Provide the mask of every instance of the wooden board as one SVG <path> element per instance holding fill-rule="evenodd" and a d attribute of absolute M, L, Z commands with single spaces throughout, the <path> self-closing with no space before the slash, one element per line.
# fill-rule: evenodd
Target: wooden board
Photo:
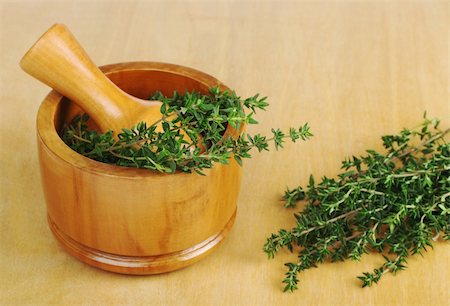
<path fill-rule="evenodd" d="M 442 241 L 422 257 L 410 258 L 408 268 L 395 276 L 388 275 L 376 287 L 361 289 L 356 276 L 381 264 L 383 260 L 379 255 L 365 256 L 362 262 L 328 263 L 303 274 L 298 292 L 282 294 L 283 263 L 296 257 L 286 252 L 269 262 L 261 249 L 266 237 L 281 227 L 290 227 L 293 223 L 292 212 L 283 209 L 279 199 L 286 186 L 294 187 L 306 183 L 309 174 L 333 176 L 337 173 L 341 160 L 350 155 L 363 153 L 366 148 L 381 149 L 379 135 L 398 132 L 403 127 L 411 127 L 420 122 L 424 111 L 443 119 L 443 126 L 450 126 L 448 47 L 449 14 L 447 1 L 386 2 L 334 1 L 317 2 L 269 1 L 264 2 L 136 1 L 68 1 L 0 2 L 0 92 L 1 96 L 0 145 L 0 305 L 42 304 L 89 305 L 138 304 L 175 305 L 448 305 L 450 288 L 450 246 Z M 20 70 L 17 62 L 37 38 L 54 22 L 66 23 L 98 65 L 129 61 L 163 61 L 193 67 L 213 75 L 245 97 L 258 92 L 269 97 L 270 109 L 257 115 L 261 125 L 248 127 L 248 132 L 270 133 L 270 127 L 285 128 L 309 122 L 316 137 L 307 143 L 287 144 L 284 150 L 255 154 L 253 159 L 245 162 L 236 222 L 229 237 L 215 252 L 199 263 L 174 273 L 145 277 L 123 276 L 97 270 L 75 260 L 64 252 L 52 235 L 47 225 L 45 204 L 39 178 L 35 132 L 35 118 L 39 104 L 49 90 Z"/>

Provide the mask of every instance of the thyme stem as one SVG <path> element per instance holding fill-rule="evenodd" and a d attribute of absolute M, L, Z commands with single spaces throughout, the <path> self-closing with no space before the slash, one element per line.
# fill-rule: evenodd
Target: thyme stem
<path fill-rule="evenodd" d="M 269 258 L 273 258 L 280 248 L 287 248 L 292 251 L 295 244 L 299 247 L 298 263 L 285 263 L 288 268 L 283 282 L 285 291 L 297 290 L 298 274 L 330 258 L 332 261 L 349 259 L 360 260 L 363 254 L 373 251 L 383 254 L 385 261 L 383 265 L 358 277 L 365 288 L 379 282 L 386 273 L 394 273 L 406 269 L 406 261 L 409 256 L 422 252 L 442 235 L 446 241 L 450 239 L 450 143 L 444 140 L 450 129 L 442 131 L 438 129 L 439 120 L 425 119 L 418 130 L 403 129 L 398 135 L 388 135 L 381 137 L 387 152 L 381 153 L 369 149 L 367 155 L 346 160 L 342 162 L 343 173 L 339 174 L 337 180 L 323 177 L 320 183 L 316 184 L 312 175 L 306 192 L 301 186 L 286 191 L 284 197 L 287 207 L 295 207 L 296 201 L 304 200 L 308 202 L 301 213 L 295 213 L 296 225 L 289 231 L 282 229 L 268 237 L 263 248 Z M 419 136 L 420 144 L 413 146 Z"/>

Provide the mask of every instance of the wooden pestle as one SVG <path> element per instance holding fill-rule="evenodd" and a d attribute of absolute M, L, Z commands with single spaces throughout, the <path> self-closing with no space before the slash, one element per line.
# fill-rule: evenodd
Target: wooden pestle
<path fill-rule="evenodd" d="M 160 110 L 161 102 L 142 100 L 127 94 L 109 80 L 93 62 L 66 26 L 59 24 L 55 24 L 45 33 L 41 37 L 21 59 L 20 66 L 27 73 L 51 87 L 77 104 L 95 121 L 102 132 L 113 130 L 115 135 L 121 132 L 122 128 L 130 128 L 142 121 L 152 124 L 163 118 Z M 162 129 L 160 123 L 158 129 Z"/>

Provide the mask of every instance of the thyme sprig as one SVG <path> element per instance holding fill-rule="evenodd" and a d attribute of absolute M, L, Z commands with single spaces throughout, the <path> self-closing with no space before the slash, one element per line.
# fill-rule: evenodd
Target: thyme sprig
<path fill-rule="evenodd" d="M 284 195 L 285 207 L 295 207 L 298 201 L 308 201 L 303 211 L 294 214 L 296 225 L 290 230 L 282 229 L 268 237 L 263 249 L 269 258 L 273 258 L 281 247 L 294 251 L 294 246 L 298 247 L 298 261 L 285 264 L 288 269 L 284 281 L 284 291 L 292 291 L 298 288 L 298 274 L 327 260 L 336 261 L 343 261 L 347 259 L 359 261 L 364 254 L 373 251 L 382 254 L 385 260 L 384 264 L 370 272 L 364 272 L 359 278 L 364 288 L 378 282 L 387 273 L 395 273 L 405 269 L 408 257 L 415 254 L 421 254 L 441 236 L 446 240 L 450 240 L 450 143 L 444 139 L 449 134 L 450 129 L 440 130 L 438 119 L 429 120 L 425 117 L 424 122 L 416 129 L 404 129 L 397 135 L 387 135 L 382 137 L 385 153 L 367 150 L 367 155 L 347 159 L 342 162 L 342 171 L 337 178 L 323 177 L 319 184 L 311 175 L 306 191 L 301 187 L 286 190 Z"/>
<path fill-rule="evenodd" d="M 288 139 L 294 142 L 300 139 L 305 140 L 313 136 L 307 123 L 297 128 L 290 128 L 288 132 L 284 132 L 279 129 L 272 129 L 272 137 L 259 134 L 252 135 L 243 134 L 236 138 L 224 134 L 229 124 L 238 131 L 243 124 L 254 124 L 259 123 L 253 118 L 257 110 L 265 110 L 268 105 L 266 97 L 260 98 L 258 94 L 243 100 L 233 92 L 223 91 L 215 87 L 210 89 L 209 94 L 201 94 L 197 92 L 187 92 L 182 95 L 176 92 L 170 98 L 157 91 L 148 99 L 161 101 L 162 119 L 149 125 L 143 121 L 130 129 L 123 129 L 115 140 L 112 130 L 102 134 L 94 130 L 87 129 L 89 117 L 85 114 L 77 116 L 64 130 L 62 137 L 63 141 L 78 153 L 95 160 L 116 165 L 149 169 L 165 173 L 173 173 L 177 171 L 188 172 L 194 171 L 200 174 L 204 174 L 203 170 L 212 167 L 214 163 L 227 164 L 232 156 L 241 166 L 243 158 L 251 158 L 250 152 L 254 147 L 260 152 L 269 149 L 269 144 L 273 143 L 276 149 L 282 148 L 284 143 Z M 157 128 L 158 124 L 162 127 L 162 131 Z"/>

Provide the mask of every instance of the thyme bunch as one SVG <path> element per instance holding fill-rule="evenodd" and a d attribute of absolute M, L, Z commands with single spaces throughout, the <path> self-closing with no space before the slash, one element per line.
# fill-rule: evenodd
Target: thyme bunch
<path fill-rule="evenodd" d="M 440 236 L 445 240 L 450 240 L 450 143 L 444 139 L 450 130 L 439 130 L 439 119 L 428 120 L 425 113 L 423 122 L 417 129 L 404 129 L 397 135 L 388 135 L 381 137 L 386 152 L 381 153 L 368 149 L 366 155 L 347 159 L 342 162 L 342 171 L 337 178 L 323 177 L 318 184 L 311 175 L 306 190 L 301 187 L 286 190 L 284 195 L 285 207 L 295 207 L 297 202 L 303 200 L 307 202 L 303 210 L 294 214 L 296 225 L 290 230 L 282 229 L 268 237 L 263 249 L 269 258 L 273 258 L 280 248 L 286 248 L 291 251 L 298 250 L 298 261 L 285 264 L 288 270 L 283 281 L 285 291 L 292 291 L 298 288 L 298 274 L 327 260 L 336 261 L 352 260 L 359 261 L 363 255 L 373 251 L 383 255 L 385 262 L 379 267 L 358 277 L 364 287 L 377 283 L 386 273 L 395 273 L 405 269 L 408 257 L 426 251 Z"/>
<path fill-rule="evenodd" d="M 229 124 L 238 131 L 243 124 L 255 124 L 259 123 L 253 118 L 257 110 L 265 110 L 268 105 L 266 97 L 260 98 L 258 94 L 243 100 L 233 92 L 223 91 L 214 86 L 207 95 L 196 92 L 187 92 L 182 95 L 176 92 L 170 97 L 164 96 L 161 92 L 157 92 L 148 99 L 161 101 L 162 119 L 149 125 L 143 121 L 130 129 L 124 128 L 115 140 L 112 130 L 102 134 L 94 130 L 87 129 L 89 117 L 85 114 L 77 116 L 64 130 L 62 134 L 63 141 L 75 151 L 85 156 L 98 161 L 122 166 L 144 168 L 165 173 L 173 173 L 177 171 L 188 172 L 194 171 L 200 174 L 204 174 L 203 170 L 212 167 L 214 163 L 227 164 L 232 156 L 241 166 L 243 158 L 251 158 L 250 152 L 254 147 L 260 152 L 269 149 L 269 144 L 273 143 L 276 149 L 282 148 L 285 141 L 289 139 L 294 142 L 300 139 L 305 141 L 312 136 L 310 129 L 307 123 L 297 128 L 291 128 L 286 132 L 276 129 L 272 129 L 272 136 L 265 136 L 260 134 L 250 135 L 244 133 L 235 139 L 224 134 Z M 162 127 L 162 132 L 156 128 L 159 123 Z"/>

